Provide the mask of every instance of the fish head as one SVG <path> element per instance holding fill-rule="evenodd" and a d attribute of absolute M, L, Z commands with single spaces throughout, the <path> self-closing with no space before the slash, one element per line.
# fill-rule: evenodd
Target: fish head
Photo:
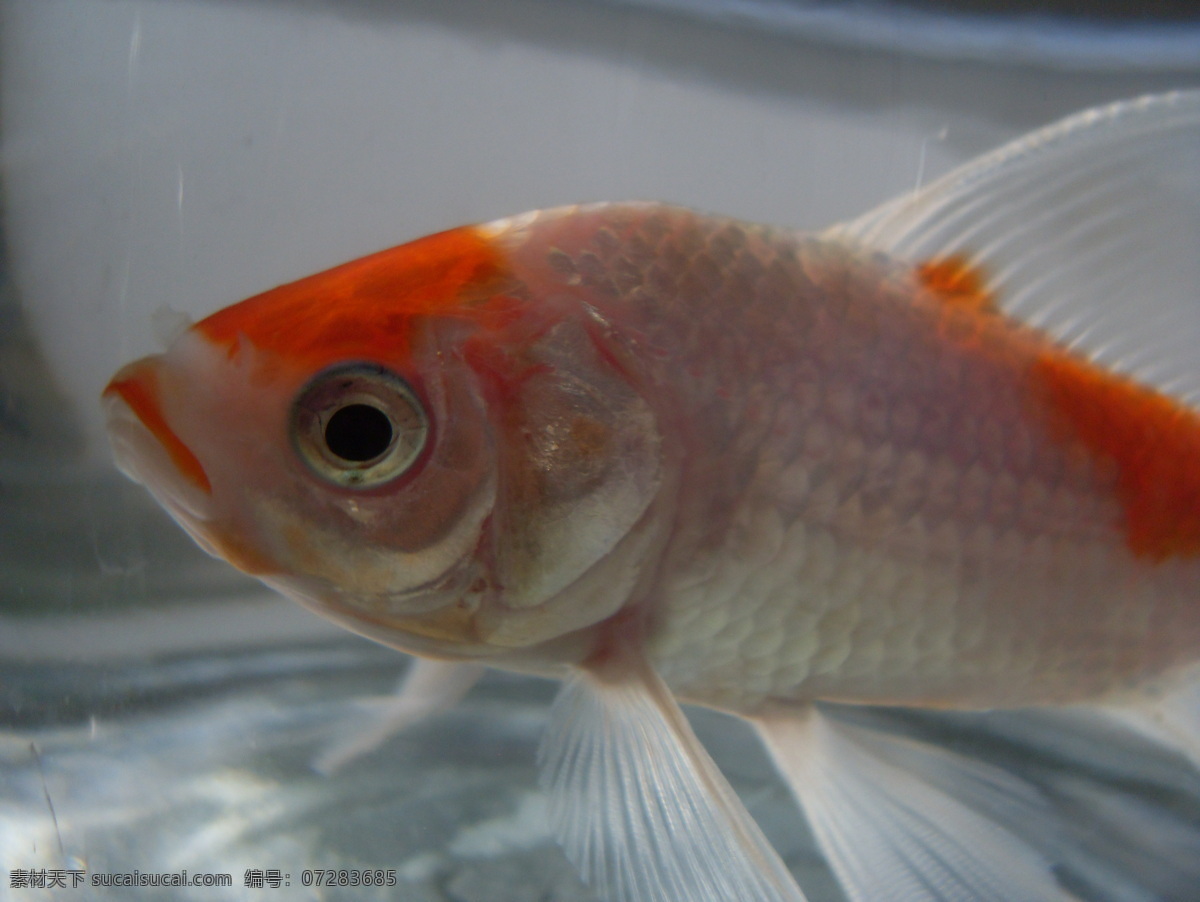
<path fill-rule="evenodd" d="M 164 352 L 121 368 L 103 393 L 117 466 L 146 487 L 205 550 L 357 632 L 406 650 L 449 657 L 536 657 L 616 613 L 627 600 L 653 539 L 647 517 L 662 484 L 661 443 L 655 414 L 611 347 L 603 323 L 569 283 L 551 272 L 522 272 L 493 232 L 465 227 L 425 238 L 278 288 L 219 311 L 191 327 Z"/>

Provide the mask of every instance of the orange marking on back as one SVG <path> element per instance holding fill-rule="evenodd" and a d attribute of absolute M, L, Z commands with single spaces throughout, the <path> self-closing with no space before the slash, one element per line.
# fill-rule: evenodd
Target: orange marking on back
<path fill-rule="evenodd" d="M 127 376 L 116 378 L 106 387 L 104 394 L 114 393 L 120 396 L 144 425 L 159 441 L 180 473 L 193 484 L 210 494 L 212 490 L 208 477 L 198 459 L 170 427 L 162 413 L 156 373 L 150 368 L 133 364 L 134 372 Z"/>
<path fill-rule="evenodd" d="M 432 235 L 334 268 L 266 292 L 211 315 L 194 327 L 208 338 L 235 353 L 242 336 L 260 350 L 273 352 L 297 366 L 316 367 L 346 356 L 403 357 L 408 345 L 408 327 L 412 317 L 450 311 L 485 300 L 502 285 L 508 273 L 501 252 L 473 228 L 464 227 Z"/>
<path fill-rule="evenodd" d="M 1117 488 L 1126 519 L 1127 543 L 1135 555 L 1155 561 L 1200 555 L 1200 415 L 1165 395 L 1057 349 L 1040 354 L 1031 368 L 1034 390 L 1051 411 L 1055 425 L 1097 455 L 1113 460 L 1119 471 Z"/>
<path fill-rule="evenodd" d="M 972 352 L 1015 364 L 1028 352 L 1030 386 L 1042 410 L 1049 412 L 1052 429 L 1064 440 L 1077 441 L 1096 457 L 1113 462 L 1117 470 L 1117 495 L 1124 514 L 1127 545 L 1135 555 L 1155 562 L 1170 558 L 1200 556 L 1200 414 L 1161 393 L 1053 345 L 1041 334 L 1005 317 L 999 309 L 985 270 L 962 255 L 957 254 L 920 263 L 915 270 L 919 283 L 944 304 L 945 317 L 940 330 L 943 337 Z"/>
<path fill-rule="evenodd" d="M 987 277 L 983 269 L 962 254 L 954 254 L 944 258 L 936 258 L 917 265 L 916 274 L 921 284 L 940 299 L 959 308 L 980 313 L 997 313 L 994 296 L 987 287 Z"/>

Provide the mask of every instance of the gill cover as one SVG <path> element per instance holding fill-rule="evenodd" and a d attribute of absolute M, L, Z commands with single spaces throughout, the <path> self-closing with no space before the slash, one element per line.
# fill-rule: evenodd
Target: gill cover
<path fill-rule="evenodd" d="M 547 327 L 521 354 L 511 354 L 503 344 L 467 349 L 479 374 L 495 430 L 499 483 L 494 520 L 496 540 L 496 575 L 504 589 L 504 606 L 515 610 L 533 607 L 561 592 L 606 556 L 633 529 L 655 497 L 662 483 L 661 440 L 653 412 L 620 370 L 613 366 L 579 317 L 567 315 Z M 595 623 L 594 611 L 582 620 Z M 613 602 L 625 601 L 617 592 Z"/>

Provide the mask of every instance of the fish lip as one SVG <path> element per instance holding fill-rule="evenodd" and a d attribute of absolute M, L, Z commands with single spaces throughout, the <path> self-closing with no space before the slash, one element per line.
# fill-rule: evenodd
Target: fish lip
<path fill-rule="evenodd" d="M 207 473 L 194 454 L 167 422 L 163 413 L 158 388 L 160 367 L 157 358 L 150 357 L 128 364 L 116 374 L 102 393 L 107 429 L 116 465 L 125 475 L 149 489 L 177 520 L 194 522 L 209 520 L 212 512 L 212 488 Z"/>

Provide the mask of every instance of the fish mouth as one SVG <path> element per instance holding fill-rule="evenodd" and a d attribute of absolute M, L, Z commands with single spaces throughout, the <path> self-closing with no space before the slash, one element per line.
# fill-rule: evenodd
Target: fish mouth
<path fill-rule="evenodd" d="M 131 479 L 146 486 L 176 519 L 188 526 L 210 519 L 212 509 L 212 488 L 208 476 L 200 462 L 167 421 L 163 411 L 160 389 L 160 367 L 158 358 L 148 357 L 125 366 L 111 380 L 102 395 L 110 441 L 118 468 Z"/>

